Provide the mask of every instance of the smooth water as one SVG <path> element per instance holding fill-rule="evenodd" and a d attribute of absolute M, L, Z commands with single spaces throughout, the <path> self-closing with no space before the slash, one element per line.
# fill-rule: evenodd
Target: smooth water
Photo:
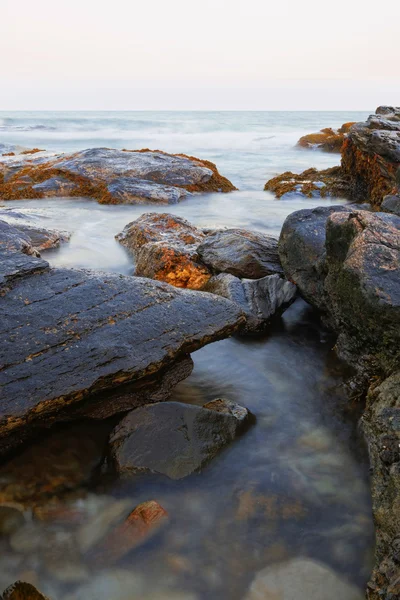
<path fill-rule="evenodd" d="M 263 337 L 235 338 L 212 344 L 193 354 L 195 372 L 175 389 L 172 399 L 201 405 L 217 397 L 226 397 L 250 408 L 256 423 L 202 471 L 176 483 L 156 476 L 142 476 L 119 482 L 106 478 L 96 469 L 111 423 L 75 425 L 60 429 L 0 469 L 0 482 L 21 502 L 32 496 L 39 506 L 34 519 L 9 538 L 0 539 L 0 587 L 22 577 L 36 584 L 54 600 L 140 600 L 241 600 L 257 571 L 301 555 L 330 565 L 340 577 L 358 587 L 361 597 L 372 566 L 373 537 L 366 455 L 343 383 L 347 373 L 331 351 L 335 341 L 322 327 L 315 312 L 299 299 Z M 171 207 L 105 206 L 83 199 L 50 199 L 6 203 L 31 223 L 71 231 L 71 242 L 45 256 L 53 265 L 90 268 L 132 274 L 133 261 L 113 237 L 130 221 L 146 211 L 170 211 L 205 227 L 241 226 L 278 235 L 285 217 L 295 210 L 321 204 L 307 199 L 279 201 L 262 189 L 266 180 L 278 172 L 336 165 L 339 156 L 292 148 L 301 134 L 352 120 L 364 120 L 366 113 L 0 113 L 0 141 L 55 150 L 84 148 L 96 145 L 123 148 L 149 147 L 195 155 L 216 162 L 220 171 L 240 189 L 239 193 L 202 195 Z M 79 544 L 84 526 L 95 530 L 112 523 L 107 515 L 119 501 L 126 500 L 126 514 L 142 501 L 155 499 L 169 512 L 170 522 L 151 539 L 112 565 L 97 560 Z M 63 518 L 46 517 L 45 500 L 56 505 Z M 355 600 L 353 592 L 340 600 Z M 324 600 L 323 585 L 319 597 Z"/>

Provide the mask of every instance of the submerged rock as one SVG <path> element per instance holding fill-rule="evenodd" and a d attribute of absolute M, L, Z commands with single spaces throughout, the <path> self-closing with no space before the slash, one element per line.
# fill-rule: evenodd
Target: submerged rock
<path fill-rule="evenodd" d="M 389 195 L 384 198 L 381 206 L 381 210 L 384 212 L 392 213 L 398 216 L 400 216 L 400 195 Z"/>
<path fill-rule="evenodd" d="M 119 474 L 132 474 L 145 471 L 165 475 L 172 479 L 180 479 L 189 475 L 202 467 L 214 457 L 222 447 L 229 443 L 242 431 L 246 421 L 242 408 L 225 412 L 218 410 L 175 402 L 166 402 L 144 406 L 131 412 L 123 418 L 110 437 L 110 452 L 112 461 Z"/>
<path fill-rule="evenodd" d="M 19 246 L 27 253 L 31 248 L 21 234 L 6 224 L 1 224 L 0 235 L 1 271 L 2 278 L 0 303 L 2 316 L 0 335 L 2 341 L 0 353 L 2 398 L 0 421 L 3 453 L 17 443 L 36 426 L 48 426 L 54 422 L 84 415 L 100 418 L 138 406 L 145 402 L 165 399 L 171 387 L 190 373 L 191 363 L 188 354 L 206 344 L 234 333 L 244 320 L 240 309 L 234 304 L 212 295 L 180 290 L 159 282 L 117 275 L 99 275 L 91 272 L 65 269 L 50 269 L 43 259 L 14 250 Z"/>
<path fill-rule="evenodd" d="M 283 274 L 278 252 L 278 240 L 271 236 L 256 232 L 240 229 L 227 229 L 210 233 L 198 247 L 197 252 L 201 260 L 211 269 L 215 272 L 229 273 L 239 278 L 258 279 L 276 273 Z"/>
<path fill-rule="evenodd" d="M 307 558 L 299 558 L 280 565 L 273 565 L 258 573 L 250 588 L 244 600 L 338 600 L 361 600 L 364 596 L 361 591 L 327 566 Z"/>
<path fill-rule="evenodd" d="M 250 332 L 261 331 L 268 325 L 272 317 L 280 315 L 296 298 L 296 286 L 275 274 L 257 280 L 245 279 L 241 280 L 229 274 L 220 274 L 211 278 L 203 289 L 205 291 L 222 296 L 238 304 L 246 316 L 246 324 L 245 331 Z"/>
<path fill-rule="evenodd" d="M 236 189 L 231 182 L 221 176 L 213 163 L 184 155 L 173 155 L 158 151 L 145 150 L 139 151 L 123 151 L 105 148 L 94 148 L 67 155 L 48 156 L 37 159 L 6 159 L 0 165 L 2 176 L 0 180 L 0 199 L 6 200 L 58 196 L 84 196 L 96 199 L 102 203 L 123 204 L 134 204 L 148 202 L 175 203 L 194 192 L 228 192 Z M 21 176 L 30 178 L 22 183 Z"/>
<path fill-rule="evenodd" d="M 286 172 L 273 178 L 266 183 L 264 187 L 264 191 L 271 191 L 279 199 L 292 199 L 301 196 L 311 198 L 340 197 L 348 197 L 348 181 L 340 167 L 334 167 L 319 171 L 313 167 L 300 174 L 295 174 L 291 172 Z"/>
<path fill-rule="evenodd" d="M 342 125 L 339 129 L 328 128 L 322 129 L 319 133 L 308 134 L 300 138 L 297 145 L 303 148 L 314 149 L 318 149 L 325 152 L 336 153 L 340 153 L 343 143 L 346 138 L 349 131 L 354 122 L 349 122 Z"/>
<path fill-rule="evenodd" d="M 352 127 L 342 149 L 342 172 L 349 182 L 349 198 L 356 201 L 370 200 L 376 207 L 380 206 L 384 197 L 392 193 L 396 185 L 395 174 L 400 165 L 400 107 L 379 107 L 375 115 L 371 115 L 365 123 L 358 123 Z"/>
<path fill-rule="evenodd" d="M 144 543 L 157 533 L 162 526 L 168 521 L 168 514 L 160 504 L 153 500 L 142 503 L 139 505 L 119 524 L 103 539 L 100 545 L 96 548 L 92 557 L 92 561 L 97 567 L 100 565 L 111 565 L 115 564 L 133 550 Z"/>
<path fill-rule="evenodd" d="M 18 581 L 5 590 L 2 597 L 3 600 L 50 600 L 39 592 L 34 586 L 29 583 Z"/>

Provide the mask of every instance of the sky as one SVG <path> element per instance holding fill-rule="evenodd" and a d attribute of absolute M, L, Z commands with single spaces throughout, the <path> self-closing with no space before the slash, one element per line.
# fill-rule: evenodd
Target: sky
<path fill-rule="evenodd" d="M 52 0 L 0 0 L 0 110 L 340 110 L 371 110 L 380 104 L 400 104 L 400 0 L 386 0 L 381 8 L 370 0 L 336 0 L 327 4 L 317 0 L 201 0 L 69 0 L 63 3 Z"/>

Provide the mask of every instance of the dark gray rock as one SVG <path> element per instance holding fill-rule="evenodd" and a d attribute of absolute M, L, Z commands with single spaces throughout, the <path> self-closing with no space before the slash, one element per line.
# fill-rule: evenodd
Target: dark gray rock
<path fill-rule="evenodd" d="M 205 286 L 203 290 L 227 298 L 241 307 L 246 317 L 246 326 L 243 332 L 253 332 L 265 330 L 272 317 L 280 315 L 294 300 L 296 296 L 296 286 L 276 274 L 255 280 L 242 280 L 229 274 L 220 274 L 211 278 Z"/>
<path fill-rule="evenodd" d="M 321 310 L 326 311 L 326 301 L 324 288 L 326 224 L 329 216 L 336 212 L 349 212 L 351 207 L 344 205 L 337 205 L 297 211 L 287 217 L 282 228 L 279 243 L 279 251 L 281 263 L 287 278 L 299 287 L 299 291 L 303 298 Z"/>
<path fill-rule="evenodd" d="M 400 196 L 398 195 L 390 195 L 385 197 L 382 203 L 381 208 L 383 212 L 393 213 L 394 214 L 400 216 Z"/>
<path fill-rule="evenodd" d="M 48 264 L 35 256 L 21 253 L 18 248 L 29 252 L 31 247 L 21 234 L 3 222 L 0 231 L 0 251 L 7 261 L 1 261 L 3 287 L 0 303 L 2 317 L 0 329 L 0 384 L 2 397 L 0 411 L 1 451 L 6 451 L 21 440 L 24 434 L 38 427 L 84 414 L 102 417 L 140 405 L 144 401 L 154 401 L 157 397 L 160 381 L 167 389 L 170 375 L 175 383 L 190 373 L 189 353 L 210 342 L 231 335 L 245 320 L 237 305 L 212 295 L 179 290 L 163 283 L 139 278 L 96 274 L 84 271 L 48 268 Z"/>
<path fill-rule="evenodd" d="M 234 439 L 243 429 L 246 421 L 240 412 L 240 418 L 235 417 L 235 410 L 231 413 L 175 402 L 165 402 L 142 407 L 129 413 L 118 425 L 110 437 L 111 460 L 119 474 L 131 474 L 146 471 L 165 475 L 172 479 L 181 479 L 199 469 L 215 457 L 219 450 Z"/>
<path fill-rule="evenodd" d="M 192 195 L 191 193 L 182 188 L 159 184 L 151 181 L 147 181 L 143 179 L 130 177 L 119 177 L 108 184 L 107 188 L 112 197 L 120 203 L 127 204 L 136 204 L 152 202 L 157 203 L 175 204 Z"/>
<path fill-rule="evenodd" d="M 197 252 L 203 262 L 215 272 L 229 273 L 239 278 L 258 279 L 276 273 L 282 273 L 278 251 L 278 240 L 271 236 L 241 229 L 229 229 L 212 232 L 197 248 Z"/>

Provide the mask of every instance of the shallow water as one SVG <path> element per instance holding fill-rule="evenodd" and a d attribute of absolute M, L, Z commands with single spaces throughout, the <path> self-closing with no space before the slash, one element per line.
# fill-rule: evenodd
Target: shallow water
<path fill-rule="evenodd" d="M 344 579 L 354 584 L 362 594 L 372 566 L 373 532 L 365 450 L 357 430 L 357 414 L 350 407 L 343 382 L 347 371 L 334 357 L 332 339 L 309 306 L 299 299 L 264 336 L 244 339 L 234 338 L 209 345 L 194 354 L 195 372 L 175 389 L 172 399 L 201 405 L 220 396 L 247 406 L 255 417 L 255 424 L 202 471 L 176 483 L 156 476 L 142 476 L 119 482 L 104 476 L 96 470 L 111 423 L 65 426 L 0 469 L 3 495 L 11 490 L 19 502 L 28 497 L 73 505 L 69 518 L 47 519 L 43 510 L 11 537 L 0 538 L 0 587 L 20 578 L 34 582 L 54 600 L 153 599 L 241 600 L 257 571 L 294 557 L 309 557 L 329 565 Z M 55 149 L 108 145 L 123 147 L 149 146 L 193 154 L 216 161 L 221 172 L 231 178 L 241 191 L 226 195 L 211 194 L 197 197 L 166 209 L 204 227 L 237 226 L 278 234 L 285 217 L 295 210 L 320 204 L 310 200 L 276 201 L 271 194 L 261 191 L 266 179 L 279 171 L 336 164 L 338 156 L 292 149 L 300 134 L 367 116 L 348 113 L 191 113 L 143 113 L 91 116 L 85 127 L 82 115 L 34 115 L 27 113 L 22 117 L 0 115 L 4 122 L 0 140 Z M 71 242 L 45 256 L 53 265 L 90 268 L 132 274 L 132 259 L 113 238 L 129 221 L 148 211 L 166 211 L 165 207 L 101 206 L 85 199 L 7 202 L 31 222 L 72 232 Z M 78 544 L 84 525 L 98 530 L 117 501 L 127 501 L 122 507 L 127 515 L 138 503 L 155 498 L 169 513 L 170 521 L 151 539 L 113 565 L 96 560 Z M 26 129 L 43 125 L 48 130 Z M 355 600 L 352 593 L 340 600 Z"/>

